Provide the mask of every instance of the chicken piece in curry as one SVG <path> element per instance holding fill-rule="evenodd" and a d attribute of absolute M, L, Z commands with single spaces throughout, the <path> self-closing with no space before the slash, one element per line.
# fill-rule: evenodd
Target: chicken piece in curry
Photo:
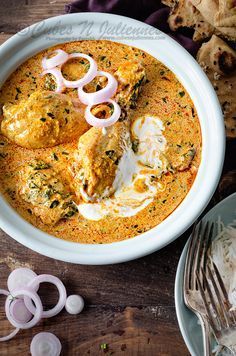
<path fill-rule="evenodd" d="M 0 191 L 16 211 L 34 226 L 54 236 L 71 241 L 83 243 L 111 243 L 136 236 L 156 226 L 175 210 L 189 192 L 196 176 L 201 159 L 201 130 L 197 114 L 190 97 L 182 85 L 172 72 L 155 58 L 140 49 L 111 41 L 99 40 L 88 40 L 61 44 L 38 53 L 20 66 L 9 78 L 0 90 L 0 123 L 1 127 L 0 140 Z M 86 106 L 79 101 L 77 88 L 71 88 L 64 86 L 63 93 L 55 93 L 56 82 L 50 73 L 42 77 L 42 58 L 49 57 L 55 49 L 61 49 L 69 54 L 78 52 L 89 55 L 96 62 L 98 70 L 110 73 L 116 80 L 118 85 L 115 94 L 110 98 L 120 106 L 121 114 L 115 123 L 108 127 L 90 127 L 85 118 Z M 89 69 L 89 64 L 87 60 L 75 58 L 65 63 L 59 68 L 65 79 L 73 81 L 84 76 Z M 91 113 L 97 119 L 108 119 L 113 113 L 113 106 L 105 100 L 91 107 Z M 97 76 L 84 86 L 84 92 L 91 93 L 103 89 L 108 83 L 106 76 Z"/>
<path fill-rule="evenodd" d="M 110 195 L 114 192 L 113 185 L 115 178 L 118 164 L 129 142 L 129 122 L 121 121 L 105 129 L 105 135 L 101 129 L 94 127 L 92 128 L 79 138 L 78 151 L 75 156 L 76 158 L 72 165 L 73 183 L 76 194 L 86 201 L 94 200 L 106 197 Z"/>
<path fill-rule="evenodd" d="M 36 216 L 40 217 L 43 223 L 49 225 L 53 225 L 61 219 L 73 216 L 78 210 L 72 198 L 72 195 L 68 189 L 58 176 L 57 172 L 52 169 L 50 165 L 41 160 L 34 161 L 22 168 L 19 173 L 19 177 L 18 194 L 22 199 L 30 204 L 31 209 Z"/>
<path fill-rule="evenodd" d="M 137 62 L 128 62 L 119 66 L 117 70 L 114 74 L 119 84 L 115 98 L 122 108 L 127 110 L 131 108 L 131 110 L 135 108 L 137 104 L 137 100 L 142 88 L 142 86 L 146 81 L 146 72 L 144 68 L 141 63 Z"/>
<path fill-rule="evenodd" d="M 78 154 L 75 161 L 72 166 L 74 186 L 77 195 L 82 197 L 84 201 L 94 200 L 110 196 L 114 191 L 113 183 L 115 179 L 118 163 L 124 152 L 130 142 L 130 131 L 129 110 L 135 108 L 142 86 L 146 80 L 146 73 L 144 68 L 140 63 L 134 62 L 129 62 L 120 66 L 114 74 L 118 82 L 118 88 L 114 98 L 120 105 L 123 111 L 122 121 L 114 124 L 113 126 L 107 128 L 103 130 L 93 127 L 86 133 L 80 137 L 78 145 Z M 102 118 L 107 116 L 108 105 L 97 105 L 93 110 L 93 114 Z"/>
<path fill-rule="evenodd" d="M 7 104 L 3 106 L 3 112 L 4 118 L 1 124 L 1 131 L 5 136 L 15 143 L 23 147 L 30 148 L 42 148 L 51 147 L 65 142 L 69 142 L 83 134 L 90 127 L 84 119 L 84 107 L 82 104 L 75 106 L 72 100 L 72 98 L 67 95 L 59 94 L 48 91 L 36 91 L 28 97 L 16 104 Z"/>

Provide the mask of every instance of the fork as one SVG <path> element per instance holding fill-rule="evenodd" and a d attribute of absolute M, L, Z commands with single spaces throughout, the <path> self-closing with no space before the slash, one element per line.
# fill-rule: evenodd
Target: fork
<path fill-rule="evenodd" d="M 231 306 L 228 299 L 228 295 L 222 279 L 219 272 L 217 267 L 213 261 L 211 261 L 211 268 L 208 264 L 205 272 L 201 268 L 202 281 L 197 271 L 197 279 L 200 291 L 205 308 L 209 321 L 210 326 L 219 345 L 223 346 L 227 348 L 231 351 L 233 355 L 236 355 L 236 317 L 235 311 L 231 310 Z M 235 341 L 232 342 L 233 338 Z"/>
<path fill-rule="evenodd" d="M 205 225 L 201 220 L 199 225 L 195 224 L 188 247 L 187 256 L 185 265 L 184 278 L 183 293 L 184 297 L 184 301 L 187 307 L 192 310 L 199 319 L 201 324 L 202 329 L 203 339 L 204 355 L 207 356 L 210 354 L 210 329 L 207 317 L 200 290 L 199 290 L 196 276 L 200 271 L 201 269 L 205 270 L 206 266 L 207 258 L 207 252 L 212 236 L 214 227 L 213 223 L 206 222 Z M 201 279 L 201 274 L 199 274 L 199 279 L 203 282 Z"/>

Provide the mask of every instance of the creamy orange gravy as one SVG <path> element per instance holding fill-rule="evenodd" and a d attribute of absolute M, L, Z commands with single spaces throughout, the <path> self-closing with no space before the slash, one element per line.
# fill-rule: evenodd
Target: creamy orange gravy
<path fill-rule="evenodd" d="M 175 161 L 175 155 L 184 145 L 193 146 L 196 152 L 190 168 L 180 172 L 173 173 L 169 172 L 161 177 L 160 181 L 164 187 L 151 204 L 134 216 L 129 218 L 113 217 L 107 217 L 98 221 L 87 220 L 78 214 L 67 220 L 62 220 L 54 226 L 44 225 L 41 220 L 32 214 L 30 204 L 22 200 L 16 193 L 19 168 L 35 158 L 39 158 L 51 164 L 65 183 L 69 182 L 70 178 L 67 170 L 68 162 L 72 156 L 77 145 L 76 141 L 66 144 L 62 144 L 52 148 L 31 150 L 20 147 L 7 140 L 4 136 L 0 134 L 0 188 L 1 192 L 14 209 L 33 225 L 46 232 L 63 239 L 83 243 L 105 243 L 117 241 L 133 237 L 154 227 L 172 213 L 185 197 L 193 184 L 201 158 L 201 134 L 199 121 L 192 102 L 187 92 L 172 72 L 150 55 L 136 48 L 108 41 L 80 41 L 58 45 L 54 48 L 60 48 L 68 52 L 81 52 L 92 55 L 97 62 L 99 70 L 103 70 L 112 73 L 125 61 L 141 61 L 146 70 L 148 81 L 143 87 L 142 92 L 138 100 L 137 107 L 132 113 L 132 119 L 148 114 L 159 117 L 162 121 L 165 127 L 164 135 L 169 146 L 169 153 Z M 0 92 L 0 106 L 9 101 L 13 102 L 25 98 L 37 89 L 45 88 L 45 78 L 39 77 L 42 71 L 41 64 L 42 58 L 53 49 L 48 49 L 36 55 L 25 62 L 12 74 L 3 86 Z M 71 76 L 78 66 L 74 63 L 68 63 L 65 69 Z M 76 96 L 76 90 L 68 89 L 69 95 Z"/>

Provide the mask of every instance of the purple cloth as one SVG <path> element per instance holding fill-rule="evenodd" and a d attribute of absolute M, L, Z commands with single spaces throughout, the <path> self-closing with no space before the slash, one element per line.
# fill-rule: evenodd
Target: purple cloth
<path fill-rule="evenodd" d="M 192 39 L 192 32 L 190 31 L 185 32 L 181 30 L 177 33 L 170 30 L 169 26 L 167 21 L 169 13 L 169 8 L 162 5 L 160 0 L 91 0 L 77 0 L 69 4 L 65 5 L 65 10 L 67 13 L 84 12 L 103 12 L 117 14 L 125 16 L 131 17 L 144 22 L 151 25 L 168 34 L 182 45 L 187 50 L 195 57 L 201 43 L 194 42 Z"/>

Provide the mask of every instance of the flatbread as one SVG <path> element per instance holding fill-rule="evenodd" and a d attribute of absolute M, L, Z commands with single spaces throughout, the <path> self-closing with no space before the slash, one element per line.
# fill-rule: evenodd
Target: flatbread
<path fill-rule="evenodd" d="M 195 30 L 193 36 L 193 40 L 195 41 L 199 41 L 210 38 L 212 35 L 213 34 L 216 32 L 214 27 L 206 21 L 205 20 L 199 12 L 199 19 L 196 23 L 194 27 Z"/>
<path fill-rule="evenodd" d="M 171 9 L 168 21 L 170 28 L 174 31 L 178 29 L 180 27 L 194 27 L 199 18 L 198 19 L 200 12 L 194 7 L 190 1 L 183 0 L 179 0 Z"/>
<path fill-rule="evenodd" d="M 214 29 L 214 33 L 222 36 L 230 40 L 236 40 L 236 7 L 234 7 L 233 0 L 190 0 L 192 4 L 197 8 L 202 15 L 205 21 L 211 25 Z"/>
<path fill-rule="evenodd" d="M 212 83 L 215 89 L 222 107 L 222 111 L 223 111 L 227 137 L 236 138 L 236 98 L 233 94 L 236 90 L 236 52 L 232 49 L 221 39 L 215 35 L 213 35 L 210 40 L 202 45 L 197 54 L 197 60 L 205 72 Z"/>
<path fill-rule="evenodd" d="M 216 13 L 215 18 L 215 26 L 218 27 L 233 27 L 236 33 L 236 8 L 235 1 L 233 0 L 219 0 L 219 11 Z"/>
<path fill-rule="evenodd" d="M 215 15 L 218 11 L 218 1 L 216 0 L 191 0 L 192 5 L 194 5 L 199 11 L 207 22 L 211 24 L 211 25 L 215 27 L 214 25 L 214 21 Z"/>
<path fill-rule="evenodd" d="M 207 22 L 205 20 L 199 10 L 192 4 L 190 0 L 180 0 L 174 3 L 169 0 L 163 0 L 163 3 L 168 4 L 171 8 L 170 14 L 168 20 L 169 27 L 174 31 L 181 27 L 188 27 L 196 29 L 193 36 L 194 41 L 202 40 L 210 37 L 214 32 L 214 27 Z"/>

